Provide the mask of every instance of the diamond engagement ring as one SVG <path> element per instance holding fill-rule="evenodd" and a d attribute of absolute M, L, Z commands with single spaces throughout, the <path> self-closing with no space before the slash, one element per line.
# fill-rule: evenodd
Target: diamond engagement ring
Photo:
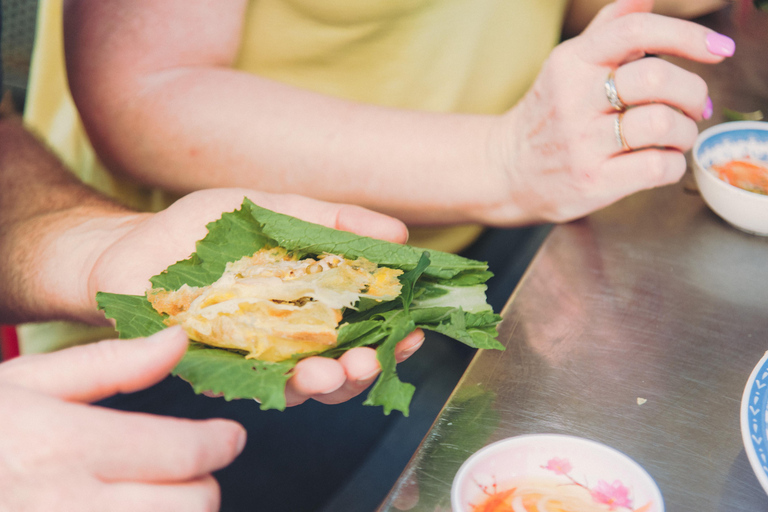
<path fill-rule="evenodd" d="M 606 96 L 609 102 L 614 109 L 620 112 L 626 110 L 627 106 L 621 99 L 619 95 L 615 84 L 614 77 L 614 70 L 611 70 L 609 73 L 604 85 L 605 89 Z"/>
<path fill-rule="evenodd" d="M 622 123 L 624 112 L 620 112 L 615 119 L 614 124 L 614 134 L 618 145 L 621 147 L 622 151 L 631 151 L 632 149 L 628 144 L 625 138 L 623 131 Z"/>

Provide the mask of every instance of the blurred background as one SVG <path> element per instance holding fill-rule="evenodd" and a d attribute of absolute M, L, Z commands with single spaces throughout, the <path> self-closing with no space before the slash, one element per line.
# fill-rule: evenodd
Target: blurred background
<path fill-rule="evenodd" d="M 27 84 L 31 55 L 34 39 L 37 8 L 38 0 L 2 0 L 2 36 L 1 40 L 3 71 L 3 90 L 9 91 L 16 107 L 20 112 L 23 105 L 24 97 Z"/>

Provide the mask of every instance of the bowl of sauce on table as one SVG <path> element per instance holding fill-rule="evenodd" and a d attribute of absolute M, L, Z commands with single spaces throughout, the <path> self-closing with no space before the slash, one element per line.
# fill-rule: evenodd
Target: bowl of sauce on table
<path fill-rule="evenodd" d="M 489 445 L 475 453 L 461 466 L 454 479 L 451 492 L 452 512 L 665 512 L 662 496 L 652 477 L 639 465 L 626 455 L 608 446 L 588 439 L 558 434 L 533 434 L 508 438 Z"/>
<path fill-rule="evenodd" d="M 694 175 L 700 192 L 707 205 L 724 220 L 742 231 L 757 235 L 768 236 L 768 122 L 748 121 L 738 121 L 715 125 L 700 133 L 693 148 Z"/>

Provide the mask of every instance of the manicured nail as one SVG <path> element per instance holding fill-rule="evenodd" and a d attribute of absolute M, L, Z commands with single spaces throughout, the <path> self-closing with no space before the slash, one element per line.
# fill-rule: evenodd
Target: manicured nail
<path fill-rule="evenodd" d="M 730 37 L 714 32 L 710 32 L 706 38 L 706 44 L 707 48 L 712 54 L 720 56 L 729 57 L 733 55 L 735 51 L 735 42 Z"/>
<path fill-rule="evenodd" d="M 707 120 L 711 118 L 713 113 L 713 104 L 711 99 L 708 95 L 702 115 L 703 119 Z"/>

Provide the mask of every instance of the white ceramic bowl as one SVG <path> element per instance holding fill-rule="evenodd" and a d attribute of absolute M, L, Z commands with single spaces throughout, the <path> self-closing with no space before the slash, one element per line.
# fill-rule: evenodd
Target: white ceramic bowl
<path fill-rule="evenodd" d="M 475 453 L 461 466 L 454 479 L 451 492 L 452 512 L 473 512 L 473 508 L 487 500 L 492 490 L 503 491 L 511 487 L 521 479 L 543 479 L 556 485 L 585 487 L 591 491 L 607 491 L 601 495 L 593 494 L 592 499 L 599 503 L 601 498 L 612 493 L 618 493 L 620 503 L 624 498 L 631 500 L 631 509 L 616 507 L 615 511 L 640 510 L 647 512 L 664 512 L 664 503 L 657 485 L 648 473 L 629 457 L 610 447 L 584 438 L 554 434 L 534 434 L 508 438 L 489 445 Z"/>
<path fill-rule="evenodd" d="M 761 486 L 768 494 L 768 386 L 768 352 L 766 352 L 751 373 L 742 396 L 740 418 L 741 432 L 746 454 Z"/>
<path fill-rule="evenodd" d="M 702 197 L 711 209 L 727 222 L 746 232 L 757 235 L 768 236 L 768 196 L 747 191 L 724 182 L 709 170 L 712 165 L 723 164 L 731 160 L 747 157 L 761 161 L 768 165 L 768 122 L 746 121 L 738 121 L 716 125 L 707 129 L 700 133 L 693 148 L 694 175 Z"/>

